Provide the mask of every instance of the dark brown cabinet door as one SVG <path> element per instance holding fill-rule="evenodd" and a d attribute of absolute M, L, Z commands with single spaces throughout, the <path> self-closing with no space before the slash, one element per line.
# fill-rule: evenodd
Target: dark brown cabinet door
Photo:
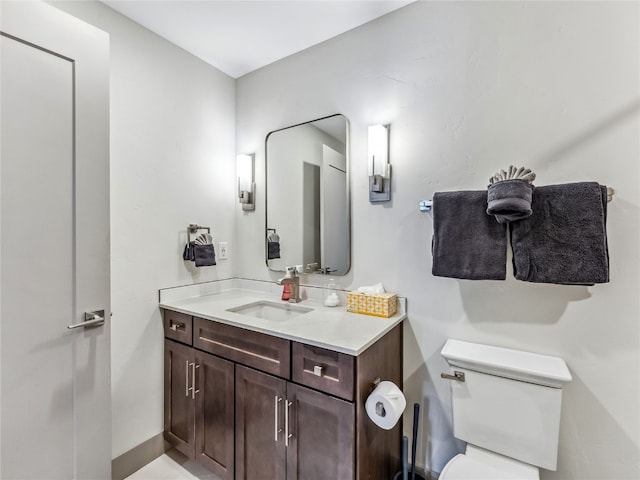
<path fill-rule="evenodd" d="M 286 480 L 286 451 L 284 433 L 284 404 L 286 400 L 286 381 L 239 365 L 236 368 L 236 480 Z"/>
<path fill-rule="evenodd" d="M 190 458 L 194 458 L 195 432 L 195 412 L 192 394 L 193 371 L 195 363 L 194 352 L 192 348 L 170 340 L 165 340 L 164 367 L 165 386 L 164 393 L 164 437 L 179 451 Z"/>
<path fill-rule="evenodd" d="M 352 403 L 290 383 L 287 386 L 287 398 L 291 404 L 289 412 L 289 437 L 287 452 L 287 480 L 352 480 L 354 476 L 354 439 L 355 411 Z"/>
<path fill-rule="evenodd" d="M 195 422 L 196 426 L 195 445 L 196 459 L 203 465 L 214 473 L 222 480 L 234 480 L 234 396 L 234 363 L 196 350 L 195 354 L 196 368 L 196 388 L 195 401 L 196 415 Z"/>

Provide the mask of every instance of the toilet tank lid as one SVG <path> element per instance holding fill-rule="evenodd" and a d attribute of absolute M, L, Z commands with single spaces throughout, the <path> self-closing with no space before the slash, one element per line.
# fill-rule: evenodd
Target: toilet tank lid
<path fill-rule="evenodd" d="M 500 347 L 449 339 L 441 350 L 441 354 L 450 365 L 485 373 L 556 388 L 562 388 L 564 384 L 571 381 L 572 377 L 564 360 L 558 357 L 551 356 Z"/>

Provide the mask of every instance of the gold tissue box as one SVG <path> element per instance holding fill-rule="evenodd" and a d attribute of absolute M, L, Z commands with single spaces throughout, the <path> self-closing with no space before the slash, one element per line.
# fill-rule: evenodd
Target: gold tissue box
<path fill-rule="evenodd" d="M 374 294 L 366 294 L 358 292 L 348 292 L 347 311 L 355 313 L 371 315 L 382 317 L 391 317 L 397 312 L 397 295 L 392 293 Z"/>

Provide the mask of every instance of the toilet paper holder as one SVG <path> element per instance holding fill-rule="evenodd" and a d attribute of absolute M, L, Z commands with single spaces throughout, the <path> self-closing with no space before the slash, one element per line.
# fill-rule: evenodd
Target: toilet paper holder
<path fill-rule="evenodd" d="M 377 378 L 371 382 L 372 390 L 365 402 L 365 411 L 374 424 L 383 429 L 389 430 L 395 427 L 400 420 L 403 412 L 406 406 L 406 400 L 402 391 L 393 381 L 384 380 L 381 378 Z"/>
<path fill-rule="evenodd" d="M 377 402 L 375 406 L 375 410 L 376 414 L 382 417 L 386 417 L 386 411 L 383 404 L 381 402 Z M 373 380 L 372 384 L 374 389 L 381 382 L 381 378 L 377 376 L 377 378 Z"/>

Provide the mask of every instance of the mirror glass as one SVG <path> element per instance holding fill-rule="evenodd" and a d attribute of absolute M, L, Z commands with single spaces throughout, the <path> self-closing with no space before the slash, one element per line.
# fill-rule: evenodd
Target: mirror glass
<path fill-rule="evenodd" d="M 270 132 L 266 139 L 266 260 L 268 268 L 275 271 L 285 271 L 287 267 L 301 265 L 305 273 L 318 273 L 336 276 L 346 274 L 350 266 L 350 221 L 348 157 L 348 119 L 342 115 L 334 115 Z"/>

